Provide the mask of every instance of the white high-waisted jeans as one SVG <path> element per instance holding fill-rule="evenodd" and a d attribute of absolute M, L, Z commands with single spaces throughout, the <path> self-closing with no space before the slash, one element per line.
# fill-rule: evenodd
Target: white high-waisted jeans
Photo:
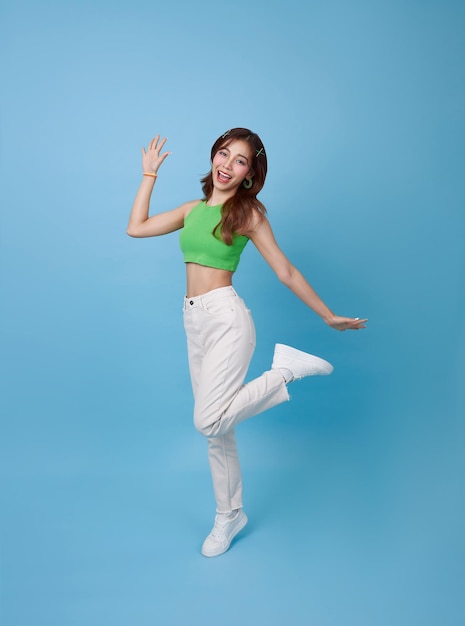
<path fill-rule="evenodd" d="M 194 412 L 194 422 L 196 429 L 208 439 L 208 452 L 218 513 L 226 513 L 242 507 L 242 481 L 234 429 L 236 424 L 289 399 L 287 388 L 282 376 L 278 370 L 270 370 L 245 385 L 244 381 L 255 346 L 255 329 L 251 315 L 244 302 L 231 286 L 216 289 L 200 296 L 184 298 L 184 322 L 187 338 L 189 365 L 195 403 Z"/>

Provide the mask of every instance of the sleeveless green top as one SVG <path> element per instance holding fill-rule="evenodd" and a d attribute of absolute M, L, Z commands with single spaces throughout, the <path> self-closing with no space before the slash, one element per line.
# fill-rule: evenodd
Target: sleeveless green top
<path fill-rule="evenodd" d="M 212 234 L 215 227 L 221 219 L 221 205 L 209 206 L 203 200 L 191 210 L 184 222 L 184 226 L 180 232 L 180 244 L 184 257 L 184 262 L 190 262 L 202 265 L 234 272 L 238 266 L 241 254 L 249 240 L 246 236 L 234 234 L 232 245 L 224 243 L 218 230 L 216 236 Z"/>

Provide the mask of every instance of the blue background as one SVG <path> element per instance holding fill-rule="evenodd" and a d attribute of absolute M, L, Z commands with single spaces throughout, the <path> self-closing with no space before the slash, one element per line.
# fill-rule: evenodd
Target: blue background
<path fill-rule="evenodd" d="M 456 626 L 464 624 L 464 321 L 464 3 L 447 0 L 277 2 L 268 0 L 225 2 L 17 1 L 2 2 L 1 157 L 1 621 L 4 626 L 198 625 L 345 626 Z M 171 153 L 159 176 L 153 210 L 165 210 L 200 195 L 199 178 L 209 170 L 209 146 L 220 133 L 233 126 L 247 126 L 260 134 L 268 152 L 269 177 L 261 195 L 280 245 L 337 314 L 370 317 L 369 328 L 359 333 L 335 333 L 281 285 L 251 244 L 246 248 L 234 285 L 254 312 L 259 341 L 249 376 L 268 369 L 275 341 L 286 342 L 325 357 L 336 365 L 333 376 L 291 385 L 292 401 L 238 427 L 249 525 L 227 554 L 211 561 L 200 556 L 200 546 L 215 516 L 204 441 L 191 426 L 192 405 L 181 316 L 185 272 L 175 233 L 160 239 L 132 240 L 124 234 L 130 207 L 140 180 L 140 150 L 158 131 L 168 137 Z"/>

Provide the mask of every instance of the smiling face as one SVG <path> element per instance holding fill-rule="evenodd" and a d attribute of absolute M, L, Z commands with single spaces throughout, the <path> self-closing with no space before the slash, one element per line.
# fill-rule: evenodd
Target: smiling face
<path fill-rule="evenodd" d="M 252 175 L 252 149 L 248 141 L 240 140 L 234 140 L 229 143 L 219 148 L 213 158 L 212 165 L 212 171 L 213 185 L 216 190 L 233 194 L 247 177 Z"/>

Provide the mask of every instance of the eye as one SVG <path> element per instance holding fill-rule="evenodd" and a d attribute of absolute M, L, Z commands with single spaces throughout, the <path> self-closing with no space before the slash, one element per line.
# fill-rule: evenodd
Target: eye
<path fill-rule="evenodd" d="M 222 156 L 224 157 L 227 156 L 227 155 L 226 151 L 222 150 L 221 149 L 218 153 Z"/>
<path fill-rule="evenodd" d="M 239 159 L 238 158 L 237 163 L 241 165 L 246 165 L 245 161 L 241 160 L 243 159 Z"/>

